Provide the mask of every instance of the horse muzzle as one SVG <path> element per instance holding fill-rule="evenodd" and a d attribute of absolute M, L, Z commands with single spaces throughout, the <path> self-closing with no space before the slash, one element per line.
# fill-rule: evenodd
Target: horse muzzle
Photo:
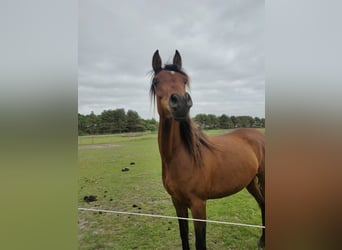
<path fill-rule="evenodd" d="M 176 93 L 172 94 L 171 95 L 169 99 L 169 105 L 171 109 L 172 113 L 174 119 L 178 121 L 186 120 L 188 116 L 189 111 L 193 104 L 192 101 L 191 97 L 187 92 L 182 96 L 180 96 L 180 95 Z"/>

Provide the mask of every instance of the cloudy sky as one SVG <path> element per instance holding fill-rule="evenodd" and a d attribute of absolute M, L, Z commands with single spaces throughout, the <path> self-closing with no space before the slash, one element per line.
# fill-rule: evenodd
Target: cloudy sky
<path fill-rule="evenodd" d="M 247 115 L 265 117 L 264 36 L 264 1 L 253 0 L 203 1 L 194 0 L 154 1 L 141 0 L 131 1 L 107 0 L 79 0 L 79 77 L 78 108 L 80 114 L 88 114 L 92 111 L 99 115 L 103 110 L 122 108 L 137 111 L 142 118 L 147 119 L 154 118 L 158 119 L 158 115 L 149 98 L 149 88 L 151 83 L 152 55 L 158 48 L 164 63 L 171 62 L 176 48 L 182 56 L 184 68 L 191 78 L 191 95 L 194 103 L 190 112 L 191 116 L 201 113 L 221 115 Z"/>

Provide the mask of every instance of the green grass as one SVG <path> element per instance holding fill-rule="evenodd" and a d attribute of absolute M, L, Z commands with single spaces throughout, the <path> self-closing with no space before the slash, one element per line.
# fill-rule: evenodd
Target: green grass
<path fill-rule="evenodd" d="M 161 169 L 160 158 L 157 143 L 157 133 L 141 133 L 101 136 L 85 136 L 79 137 L 79 207 L 142 213 L 176 216 L 170 197 L 164 189 L 161 178 Z M 178 224 L 177 220 L 128 215 L 83 211 L 79 211 L 79 249 L 181 249 L 181 243 L 178 230 Z M 261 225 L 260 211 L 254 199 L 244 190 L 237 194 L 223 199 L 211 200 L 207 201 L 207 211 L 208 219 Z M 262 229 L 207 223 L 207 245 L 209 249 L 257 249 L 257 244 Z M 87 195 L 97 195 L 97 201 L 90 203 L 85 203 L 82 198 Z M 112 144 L 116 147 L 92 148 L 84 148 L 84 145 Z M 194 229 L 190 221 L 190 240 L 191 248 L 194 249 Z M 131 169 L 127 172 L 122 172 L 121 169 L 127 166 Z M 210 131 L 210 134 L 217 134 L 223 131 Z M 132 161 L 136 165 L 129 165 Z"/>

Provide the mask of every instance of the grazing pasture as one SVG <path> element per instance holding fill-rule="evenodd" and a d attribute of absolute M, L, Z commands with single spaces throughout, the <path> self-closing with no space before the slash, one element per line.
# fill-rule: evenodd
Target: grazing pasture
<path fill-rule="evenodd" d="M 78 158 L 79 172 L 78 207 L 131 212 L 176 216 L 175 210 L 170 197 L 163 187 L 161 176 L 161 165 L 157 141 L 157 133 L 132 133 L 128 134 L 89 136 L 79 136 L 79 142 Z M 178 221 L 174 219 L 155 218 L 139 216 L 85 211 L 78 211 L 79 249 L 181 249 L 182 245 L 179 236 Z M 207 201 L 207 218 L 213 220 L 261 225 L 261 219 L 260 210 L 255 200 L 247 191 L 243 190 L 237 194 L 226 198 Z M 209 249 L 257 249 L 257 243 L 262 229 L 229 225 L 207 223 L 207 244 Z M 194 229 L 192 223 L 189 223 L 190 238 L 190 247 L 194 250 Z M 228 131 L 210 130 L 207 134 L 221 134 Z M 96 201 L 89 201 L 86 197 L 96 196 Z M 129 171 L 121 171 L 127 167 Z"/>

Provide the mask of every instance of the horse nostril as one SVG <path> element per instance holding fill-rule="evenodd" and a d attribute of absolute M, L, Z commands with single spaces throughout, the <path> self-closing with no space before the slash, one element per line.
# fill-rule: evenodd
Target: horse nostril
<path fill-rule="evenodd" d="M 170 97 L 169 103 L 172 108 L 176 108 L 178 104 L 179 98 L 177 94 L 172 94 Z"/>
<path fill-rule="evenodd" d="M 188 107 L 192 107 L 193 103 L 191 97 L 187 92 L 186 94 L 185 92 L 184 97 L 186 101 L 186 103 Z"/>
<path fill-rule="evenodd" d="M 191 99 L 190 98 L 187 102 L 187 106 L 190 107 L 192 107 L 193 104 Z"/>

